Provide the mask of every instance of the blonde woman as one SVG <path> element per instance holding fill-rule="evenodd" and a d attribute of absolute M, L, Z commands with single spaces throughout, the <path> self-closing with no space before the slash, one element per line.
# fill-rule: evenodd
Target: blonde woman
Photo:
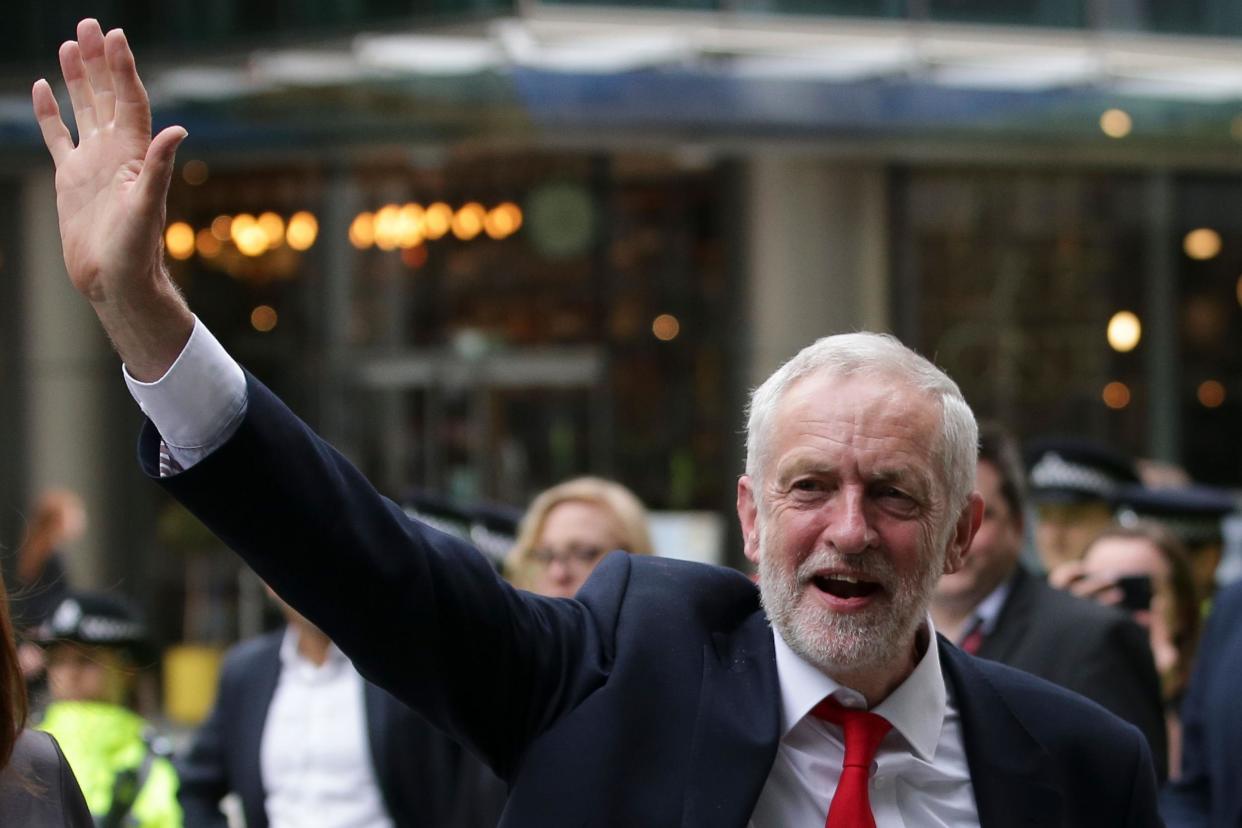
<path fill-rule="evenodd" d="M 516 586 L 550 597 L 572 597 L 587 579 L 600 559 L 611 550 L 623 550 L 633 554 L 652 554 L 646 511 L 640 500 L 627 488 L 615 482 L 595 477 L 579 477 L 562 483 L 544 491 L 533 500 L 521 522 L 517 540 L 506 560 L 506 573 Z"/>

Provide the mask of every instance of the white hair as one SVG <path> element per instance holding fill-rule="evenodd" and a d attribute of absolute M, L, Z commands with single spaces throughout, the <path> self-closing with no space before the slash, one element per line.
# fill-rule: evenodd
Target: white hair
<path fill-rule="evenodd" d="M 927 395 L 939 405 L 941 414 L 941 438 L 934 450 L 934 458 L 944 471 L 943 480 L 949 505 L 956 510 L 964 506 L 974 486 L 978 441 L 978 428 L 974 415 L 955 382 L 931 362 L 907 347 L 891 335 L 864 332 L 823 337 L 803 349 L 779 368 L 752 392 L 748 409 L 746 453 L 746 473 L 754 481 L 756 494 L 762 490 L 761 472 L 766 466 L 772 418 L 783 396 L 797 381 L 812 374 L 827 372 L 832 376 L 845 377 L 861 373 L 888 378 Z"/>

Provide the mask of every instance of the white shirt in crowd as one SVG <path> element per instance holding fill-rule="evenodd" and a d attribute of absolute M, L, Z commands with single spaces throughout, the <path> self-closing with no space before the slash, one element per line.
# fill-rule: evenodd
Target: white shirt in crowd
<path fill-rule="evenodd" d="M 298 652 L 296 629 L 288 627 L 280 648 L 281 673 L 264 725 L 260 750 L 260 766 L 265 798 L 265 808 L 271 828 L 393 828 L 387 813 L 373 769 L 366 720 L 363 681 L 346 656 L 334 644 L 329 646 L 326 661 L 318 666 Z"/>

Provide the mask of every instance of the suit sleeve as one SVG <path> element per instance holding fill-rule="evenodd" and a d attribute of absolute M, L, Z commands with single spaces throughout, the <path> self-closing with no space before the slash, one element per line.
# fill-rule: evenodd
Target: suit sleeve
<path fill-rule="evenodd" d="M 550 600 L 515 590 L 499 578 L 488 561 L 469 545 L 418 523 L 377 492 L 348 461 L 317 436 L 258 381 L 248 374 L 248 404 L 244 419 L 228 442 L 190 469 L 158 480 L 292 605 L 320 627 L 346 652 L 364 677 L 386 689 L 489 762 L 502 777 L 507 776 L 531 739 L 603 682 L 611 662 L 615 623 L 630 567 L 622 555 L 603 562 L 594 577 L 617 581 L 582 600 Z M 140 457 L 149 475 L 158 478 L 158 436 L 148 422 L 140 444 Z"/>
<path fill-rule="evenodd" d="M 227 828 L 227 822 L 219 806 L 221 799 L 230 793 L 226 751 L 227 737 L 224 724 L 227 720 L 229 676 L 237 667 L 232 661 L 227 661 L 222 670 L 215 703 L 209 716 L 196 732 L 188 750 L 175 763 L 180 782 L 178 794 L 186 828 Z"/>

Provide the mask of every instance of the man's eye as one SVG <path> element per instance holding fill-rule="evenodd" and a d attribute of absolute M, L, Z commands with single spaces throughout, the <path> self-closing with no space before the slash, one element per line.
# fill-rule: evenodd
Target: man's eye
<path fill-rule="evenodd" d="M 796 491 L 811 492 L 819 491 L 823 488 L 819 481 L 812 479 L 802 479 L 794 482 L 791 488 Z"/>

